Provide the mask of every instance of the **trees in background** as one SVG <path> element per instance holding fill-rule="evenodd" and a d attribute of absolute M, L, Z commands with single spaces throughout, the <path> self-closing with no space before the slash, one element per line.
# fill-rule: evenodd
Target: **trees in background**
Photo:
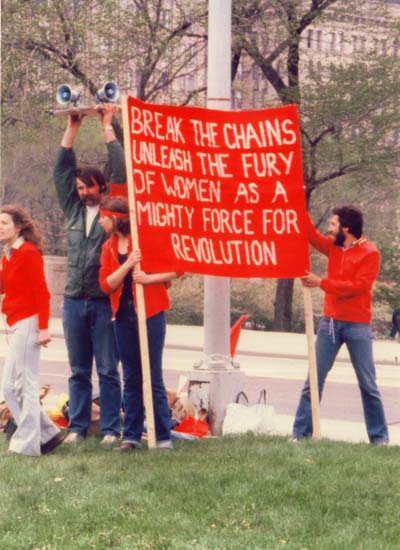
<path fill-rule="evenodd" d="M 49 250 L 54 254 L 65 252 L 61 212 L 53 206 L 57 204 L 52 183 L 52 168 L 55 149 L 55 143 L 59 143 L 65 120 L 49 118 L 48 111 L 54 107 L 56 90 L 64 82 L 81 92 L 83 105 L 92 103 L 96 91 L 107 81 L 115 81 L 125 93 L 129 91 L 144 101 L 186 103 L 194 99 L 204 89 L 204 79 L 199 79 L 200 85 L 196 87 L 195 74 L 204 69 L 204 52 L 206 40 L 201 24 L 206 15 L 203 5 L 197 6 L 187 0 L 175 1 L 173 13 L 169 0 L 107 0 L 103 2 L 96 0 L 79 1 L 75 0 L 10 0 L 2 3 L 2 79 L 3 176 L 0 196 L 3 202 L 19 202 L 30 208 L 32 213 L 46 228 Z M 77 142 L 80 159 L 90 163 L 103 162 L 103 146 L 96 133 L 96 122 L 87 121 Z M 122 132 L 116 119 L 117 136 L 122 139 Z"/>
<path fill-rule="evenodd" d="M 84 2 L 76 0 L 6 0 L 2 5 L 2 80 L 3 173 L 0 199 L 5 202 L 21 201 L 45 225 L 52 253 L 63 253 L 62 215 L 56 205 L 52 182 L 52 168 L 55 145 L 59 141 L 65 121 L 50 118 L 45 112 L 53 106 L 56 87 L 65 82 L 80 89 L 88 102 L 104 81 L 115 80 L 121 88 L 145 101 L 205 105 L 205 60 L 207 24 L 206 2 L 159 0 L 88 0 Z M 384 266 L 389 265 L 398 225 L 384 222 L 399 215 L 399 169 L 398 140 L 400 92 L 398 56 L 385 55 L 383 47 L 354 52 L 346 64 L 317 62 L 307 49 L 317 24 L 330 19 L 352 21 L 354 13 L 365 23 L 355 22 L 354 33 L 349 29 L 347 39 L 352 40 L 366 23 L 369 4 L 379 4 L 376 17 L 384 18 L 385 1 L 366 2 L 355 12 L 353 0 L 233 0 L 232 63 L 233 89 L 244 94 L 251 78 L 249 73 L 257 69 L 269 91 L 253 106 L 260 107 L 296 102 L 300 109 L 306 198 L 315 220 L 323 222 L 334 203 L 355 202 L 367 211 L 367 225 L 386 250 Z M 274 330 L 290 330 L 292 326 L 293 280 L 278 280 L 274 303 Z M 86 162 L 103 162 L 103 148 L 95 122 L 88 122 L 79 138 L 79 151 Z M 395 271 L 386 266 L 382 273 L 390 279 Z M 388 23 L 387 52 L 393 42 Z M 385 292 L 387 301 L 392 294 Z"/>
<path fill-rule="evenodd" d="M 358 34 L 369 30 L 359 28 L 361 17 L 376 19 L 376 6 L 380 6 L 379 17 L 385 16 L 385 2 L 365 2 L 362 9 L 358 3 L 336 0 L 314 0 L 307 2 L 288 0 L 236 2 L 234 51 L 237 58 L 244 55 L 249 56 L 273 89 L 281 104 L 297 103 L 300 109 L 305 189 L 307 205 L 311 206 L 311 199 L 321 187 L 340 181 L 340 202 L 346 202 L 348 184 L 363 189 L 380 189 L 380 200 L 391 195 L 394 188 L 399 192 L 398 180 L 400 168 L 398 149 L 398 131 L 400 119 L 400 74 L 396 46 L 396 27 L 388 20 L 385 42 L 388 54 L 371 41 L 365 43 L 364 51 L 354 51 L 350 62 L 334 64 L 330 55 L 330 65 L 319 62 L 314 65 L 312 54 L 305 57 L 305 42 L 309 47 L 312 40 L 312 25 L 321 21 L 355 21 L 355 26 L 347 36 L 353 49 Z M 293 280 L 280 279 L 277 283 L 275 301 L 274 330 L 290 330 L 292 325 Z M 333 50 L 335 34 L 329 32 L 331 43 L 327 44 L 328 32 L 324 43 L 319 45 L 324 51 Z M 324 207 L 322 219 L 331 208 L 331 203 Z"/>

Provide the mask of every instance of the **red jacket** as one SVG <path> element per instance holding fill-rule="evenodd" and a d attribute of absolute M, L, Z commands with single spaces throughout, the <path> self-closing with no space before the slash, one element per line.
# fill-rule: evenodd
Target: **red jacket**
<path fill-rule="evenodd" d="M 328 272 L 326 277 L 322 278 L 320 285 L 321 289 L 325 291 L 324 306 L 324 315 L 337 320 L 364 323 L 370 323 L 371 317 L 372 286 L 379 273 L 380 259 L 379 252 L 374 244 L 368 242 L 366 238 L 362 237 L 355 242 L 352 247 L 345 249 L 333 244 L 333 238 L 324 236 L 317 231 L 309 218 L 308 231 L 308 240 L 315 248 L 328 257 Z"/>
<path fill-rule="evenodd" d="M 110 295 L 110 299 L 113 316 L 114 319 L 119 307 L 119 302 L 122 291 L 122 283 L 115 291 L 110 288 L 106 280 L 110 274 L 120 267 L 118 260 L 118 243 L 116 235 L 113 235 L 103 244 L 101 253 L 99 278 L 100 282 L 100 286 L 104 293 Z M 151 317 L 162 311 L 170 309 L 170 302 L 167 290 L 168 283 L 156 283 L 154 284 L 144 285 L 144 294 L 146 318 Z M 135 291 L 135 284 L 132 284 L 132 291 L 136 304 Z M 129 244 L 128 255 L 132 250 L 131 241 Z"/>
<path fill-rule="evenodd" d="M 0 292 L 5 294 L 1 309 L 6 316 L 8 326 L 13 326 L 16 322 L 38 314 L 38 329 L 47 329 L 50 313 L 50 295 L 45 278 L 43 258 L 40 252 L 32 243 L 25 241 L 17 248 L 11 248 L 11 255 L 9 259 L 4 255 L 2 259 L 2 271 L 0 271 Z"/>

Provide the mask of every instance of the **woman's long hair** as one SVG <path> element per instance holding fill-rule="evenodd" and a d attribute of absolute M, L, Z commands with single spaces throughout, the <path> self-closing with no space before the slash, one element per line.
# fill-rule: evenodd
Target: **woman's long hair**
<path fill-rule="evenodd" d="M 42 255 L 43 254 L 44 246 L 44 241 L 41 232 L 38 228 L 36 223 L 25 210 L 15 205 L 5 205 L 0 207 L 0 213 L 4 213 L 10 215 L 15 225 L 19 230 L 19 235 L 23 237 L 27 241 L 35 245 Z"/>

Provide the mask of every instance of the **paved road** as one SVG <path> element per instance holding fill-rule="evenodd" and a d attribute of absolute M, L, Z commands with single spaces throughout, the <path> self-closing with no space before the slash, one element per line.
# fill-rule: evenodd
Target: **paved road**
<path fill-rule="evenodd" d="M 240 364 L 240 368 L 246 375 L 245 390 L 251 402 L 256 402 L 260 391 L 265 388 L 269 403 L 275 407 L 278 421 L 278 432 L 286 434 L 290 433 L 291 426 L 302 386 L 308 370 L 304 335 L 242 331 L 237 354 L 234 360 Z M 355 376 L 345 350 L 339 356 L 336 364 L 329 377 L 320 410 L 322 435 L 338 439 L 365 441 L 366 436 L 360 397 Z M 388 342 L 376 342 L 375 349 L 378 382 L 381 390 L 387 419 L 393 443 L 400 444 L 400 343 L 387 341 Z M 176 389 L 179 377 L 192 370 L 194 365 L 202 360 L 202 339 L 203 335 L 201 327 L 185 327 L 169 326 L 164 357 L 164 369 L 166 386 Z M 41 382 L 51 384 L 52 390 L 45 402 L 50 406 L 55 404 L 59 393 L 67 393 L 69 370 L 65 345 L 59 320 L 52 319 L 51 330 L 54 337 L 50 347 L 42 351 L 41 372 Z M 0 374 L 7 349 L 7 337 L 4 331 L 0 331 Z M 94 375 L 94 385 L 97 390 L 97 379 Z"/>

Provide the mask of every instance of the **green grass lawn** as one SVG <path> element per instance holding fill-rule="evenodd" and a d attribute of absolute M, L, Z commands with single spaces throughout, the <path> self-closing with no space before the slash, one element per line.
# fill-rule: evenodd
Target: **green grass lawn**
<path fill-rule="evenodd" d="M 400 549 L 400 448 L 323 441 L 292 443 L 280 437 L 253 437 L 248 436 L 176 443 L 174 451 L 142 450 L 125 456 L 99 447 L 99 440 L 92 437 L 76 448 L 60 447 L 52 454 L 37 458 L 0 456 L 0 490 L 2 506 L 0 517 L 0 546 L 1 550 L 112 549 L 336 549 Z M 0 453 L 8 447 L 5 437 L 0 433 Z"/>

